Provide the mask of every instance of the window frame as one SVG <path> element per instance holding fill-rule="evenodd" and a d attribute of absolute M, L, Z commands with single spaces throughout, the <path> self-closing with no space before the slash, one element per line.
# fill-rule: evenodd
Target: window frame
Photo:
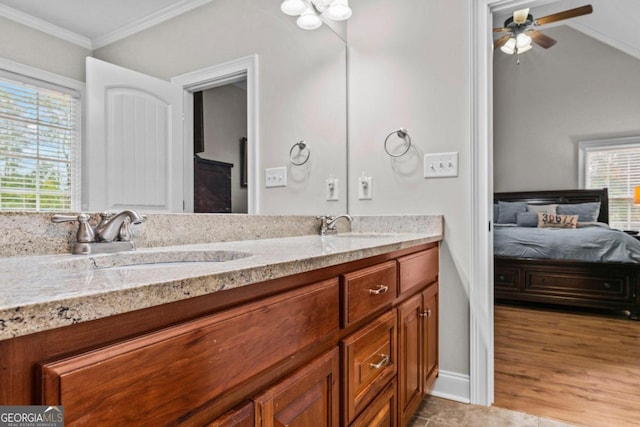
<path fill-rule="evenodd" d="M 591 140 L 580 141 L 578 145 L 579 159 L 579 188 L 584 189 L 586 188 L 587 181 L 586 177 L 587 169 L 585 164 L 588 152 L 597 151 L 603 151 L 608 150 L 640 148 L 640 135 L 638 136 L 622 137 Z M 631 195 L 630 199 L 633 199 L 633 195 Z M 611 197 L 609 201 L 611 203 Z"/>
<path fill-rule="evenodd" d="M 71 211 L 80 211 L 82 203 L 82 187 L 83 181 L 82 176 L 83 156 L 85 108 L 85 90 L 86 86 L 84 82 L 80 81 L 34 67 L 19 63 L 0 57 L 0 77 L 4 77 L 25 83 L 70 94 L 79 98 L 78 112 L 76 125 L 77 141 L 77 145 L 75 148 L 75 154 L 72 159 L 72 173 L 74 185 L 71 196 Z"/>

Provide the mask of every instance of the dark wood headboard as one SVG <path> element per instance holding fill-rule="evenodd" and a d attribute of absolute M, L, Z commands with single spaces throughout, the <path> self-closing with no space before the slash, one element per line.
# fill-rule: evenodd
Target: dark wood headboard
<path fill-rule="evenodd" d="M 513 202 L 517 201 L 532 204 L 571 204 L 576 203 L 601 202 L 598 222 L 609 223 L 608 218 L 608 191 L 605 187 L 604 189 L 564 190 L 529 191 L 519 192 L 510 192 L 494 193 L 494 204 L 499 201 L 508 202 Z"/>

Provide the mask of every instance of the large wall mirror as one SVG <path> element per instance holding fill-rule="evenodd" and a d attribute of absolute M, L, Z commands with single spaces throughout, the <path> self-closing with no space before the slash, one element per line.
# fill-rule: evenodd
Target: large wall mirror
<path fill-rule="evenodd" d="M 103 38 L 94 46 L 82 46 L 36 30 L 5 14 L 0 19 L 0 34 L 5 42 L 0 44 L 0 57 L 79 80 L 85 81 L 85 57 L 90 56 L 103 62 L 167 81 L 197 71 L 249 57 L 256 57 L 255 117 L 247 116 L 246 75 L 211 84 L 195 96 L 203 110 L 193 110 L 201 115 L 194 132 L 193 122 L 187 123 L 189 136 L 198 141 L 198 129 L 205 134 L 200 147 L 192 150 L 207 170 L 220 166 L 229 168 L 231 207 L 226 212 L 274 214 L 332 214 L 346 212 L 347 140 L 346 83 L 346 44 L 341 30 L 324 25 L 311 32 L 296 27 L 295 19 L 280 12 L 280 0 L 255 1 L 251 0 L 200 0 L 197 7 L 165 21 L 105 44 Z M 265 187 L 265 168 L 286 168 L 287 186 Z M 302 139 L 310 151 L 310 160 L 301 166 L 290 162 L 290 149 Z M 327 200 L 326 183 L 329 178 L 338 178 L 342 197 L 337 200 Z M 2 0 L 0 5 L 28 11 L 38 10 L 37 2 Z M 184 158 L 192 169 L 185 168 L 185 180 L 194 180 L 195 169 L 203 169 L 193 158 Z M 185 212 L 198 211 L 188 190 L 185 194 Z M 186 91 L 185 102 L 194 103 L 193 94 L 201 91 L 194 89 Z M 91 155 L 92 140 L 87 136 L 84 154 Z M 101 210 L 100 206 L 85 205 L 82 209 Z M 165 0 L 166 5 L 189 3 Z M 172 208 L 171 212 L 183 212 L 180 206 Z M 89 172 L 85 158 L 83 175 Z M 85 192 L 92 187 L 83 184 Z M 73 19 L 83 19 L 78 13 Z M 131 179 L 127 185 L 137 185 Z"/>

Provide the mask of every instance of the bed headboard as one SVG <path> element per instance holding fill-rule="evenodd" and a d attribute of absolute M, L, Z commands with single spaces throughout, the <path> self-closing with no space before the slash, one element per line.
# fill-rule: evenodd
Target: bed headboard
<path fill-rule="evenodd" d="M 605 187 L 604 189 L 591 189 L 557 190 L 510 192 L 494 193 L 494 203 L 501 201 L 515 201 L 526 202 L 530 204 L 569 204 L 576 203 L 597 202 L 601 202 L 598 222 L 608 223 L 608 191 Z"/>

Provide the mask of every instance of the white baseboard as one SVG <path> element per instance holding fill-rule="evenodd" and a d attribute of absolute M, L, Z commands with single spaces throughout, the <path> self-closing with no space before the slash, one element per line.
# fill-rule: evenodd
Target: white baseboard
<path fill-rule="evenodd" d="M 434 396 L 463 403 L 470 403 L 470 383 L 469 376 L 441 370 L 430 394 Z"/>

